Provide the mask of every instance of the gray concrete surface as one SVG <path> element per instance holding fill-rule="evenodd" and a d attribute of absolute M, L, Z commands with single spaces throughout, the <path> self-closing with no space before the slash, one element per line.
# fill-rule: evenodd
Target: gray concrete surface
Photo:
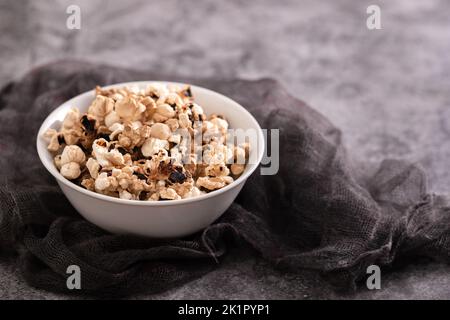
<path fill-rule="evenodd" d="M 416 0 L 376 1 L 372 0 L 310 1 L 196 1 L 26 1 L 0 0 L 0 85 L 17 78 L 34 66 L 60 58 L 78 58 L 134 68 L 142 68 L 182 75 L 232 77 L 247 78 L 272 77 L 282 82 L 292 93 L 326 115 L 343 130 L 346 145 L 355 159 L 373 164 L 388 156 L 420 162 L 429 174 L 431 190 L 441 193 L 449 193 L 450 123 L 450 18 L 450 2 L 443 0 Z M 246 252 L 239 251 L 227 258 L 217 270 L 200 279 L 158 295 L 144 295 L 133 298 L 160 299 L 195 298 L 317 299 L 450 299 L 450 266 L 438 264 L 417 264 L 383 275 L 381 291 L 372 291 L 362 288 L 354 294 L 342 295 L 335 292 L 317 275 L 307 272 L 296 275 L 280 274 Z M 29 288 L 19 276 L 12 259 L 0 258 L 0 299 L 63 299 L 67 297 Z M 82 30 L 69 30 L 65 27 L 66 9 L 70 3 L 81 6 Z M 376 3 L 381 7 L 382 30 L 369 31 L 366 27 L 366 7 Z"/>

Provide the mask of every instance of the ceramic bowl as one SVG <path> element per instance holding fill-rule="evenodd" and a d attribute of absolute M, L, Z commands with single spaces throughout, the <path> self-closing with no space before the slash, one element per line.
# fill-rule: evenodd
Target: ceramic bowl
<path fill-rule="evenodd" d="M 61 175 L 53 163 L 53 157 L 47 149 L 47 143 L 43 137 L 44 132 L 50 128 L 59 129 L 64 118 L 70 108 L 76 107 L 82 112 L 86 111 L 94 97 L 94 90 L 79 95 L 69 100 L 58 107 L 47 117 L 40 128 L 37 138 L 37 150 L 42 163 L 48 171 L 56 180 L 65 196 L 84 218 L 96 225 L 112 233 L 129 234 L 158 238 L 171 238 L 185 236 L 200 231 L 212 223 L 227 210 L 243 187 L 247 179 L 257 168 L 262 158 L 264 151 L 264 139 L 262 131 L 257 121 L 247 110 L 236 102 L 223 95 L 208 89 L 196 86 L 190 86 L 197 103 L 202 106 L 206 114 L 222 114 L 229 122 L 231 128 L 251 129 L 257 132 L 257 146 L 250 149 L 250 158 L 257 160 L 247 164 L 242 175 L 232 183 L 221 189 L 196 197 L 178 200 L 158 201 L 149 201 L 129 200 L 111 197 L 90 191 L 79 186 L 68 180 Z M 170 83 L 159 81 L 141 81 L 116 84 L 107 87 L 137 86 L 143 89 L 153 82 Z"/>

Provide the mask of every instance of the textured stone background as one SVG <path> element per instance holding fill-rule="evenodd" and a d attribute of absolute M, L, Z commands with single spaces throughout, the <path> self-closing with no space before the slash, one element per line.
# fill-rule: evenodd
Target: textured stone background
<path fill-rule="evenodd" d="M 292 93 L 326 115 L 343 130 L 346 145 L 355 159 L 375 164 L 386 156 L 420 162 L 429 174 L 431 190 L 441 193 L 449 193 L 450 121 L 450 2 L 443 0 L 415 0 L 377 1 L 373 0 L 309 1 L 224 1 L 219 4 L 211 1 L 26 1 L 0 0 L 0 85 L 19 77 L 34 66 L 61 58 L 77 58 L 135 68 L 142 68 L 182 75 L 248 78 L 273 77 L 282 82 Z M 135 298 L 183 298 L 330 299 L 377 299 L 450 298 L 450 267 L 439 264 L 414 264 L 382 276 L 382 290 L 374 292 L 362 288 L 354 294 L 342 295 L 335 292 L 315 274 L 303 272 L 297 275 L 279 274 L 244 250 L 227 257 L 218 270 L 186 285 L 155 296 L 141 296 Z M 67 298 L 28 287 L 18 274 L 12 261 L 0 257 L 0 299 L 31 298 L 62 299 Z M 369 31 L 366 27 L 366 7 L 371 4 L 379 4 L 382 10 L 382 30 Z M 69 4 L 81 5 L 82 27 L 78 32 L 65 27 L 66 9 Z"/>

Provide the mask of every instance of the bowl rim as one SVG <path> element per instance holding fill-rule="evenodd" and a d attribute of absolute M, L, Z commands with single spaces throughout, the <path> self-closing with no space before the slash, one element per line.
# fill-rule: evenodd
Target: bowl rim
<path fill-rule="evenodd" d="M 189 85 L 193 88 L 210 94 L 217 95 L 231 103 L 236 105 L 240 111 L 247 115 L 258 132 L 258 149 L 257 160 L 255 164 L 230 184 L 220 189 L 214 190 L 206 194 L 194 197 L 176 200 L 158 201 L 153 201 L 133 200 L 117 198 L 110 196 L 94 192 L 81 187 L 62 176 L 53 163 L 46 160 L 43 153 L 49 152 L 46 148 L 42 148 L 40 144 L 40 140 L 43 134 L 51 125 L 50 121 L 60 110 L 72 101 L 79 98 L 84 95 L 88 95 L 94 93 L 94 89 L 81 93 L 62 103 L 51 112 L 42 123 L 38 131 L 36 139 L 36 146 L 39 158 L 41 162 L 49 173 L 60 183 L 62 183 L 69 188 L 91 197 L 124 205 L 153 206 L 168 206 L 179 205 L 201 201 L 217 196 L 244 183 L 246 180 L 259 166 L 263 157 L 265 149 L 264 136 L 260 125 L 250 112 L 241 105 L 232 99 L 222 94 L 207 88 L 195 85 L 180 82 L 170 81 L 147 80 L 143 81 L 136 81 L 124 82 L 107 85 L 101 87 L 106 89 L 115 87 L 126 86 L 142 86 L 154 83 L 181 85 Z"/>

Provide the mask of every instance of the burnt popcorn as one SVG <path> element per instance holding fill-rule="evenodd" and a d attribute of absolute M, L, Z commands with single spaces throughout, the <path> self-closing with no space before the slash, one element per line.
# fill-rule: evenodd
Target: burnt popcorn
<path fill-rule="evenodd" d="M 90 134 L 91 132 L 92 134 L 95 130 L 95 126 L 96 122 L 95 119 L 89 119 L 87 115 L 83 115 L 81 119 L 81 123 L 85 131 Z"/>
<path fill-rule="evenodd" d="M 124 148 L 122 147 L 118 147 L 117 150 L 123 155 L 127 154 L 129 152 Z"/>
<path fill-rule="evenodd" d="M 97 87 L 95 91 L 95 97 L 84 114 L 75 108 L 69 110 L 59 130 L 49 129 L 44 136 L 49 140 L 48 149 L 53 155 L 55 165 L 63 176 L 73 182 L 93 192 L 127 200 L 146 201 L 161 201 L 176 200 L 194 197 L 222 188 L 231 183 L 244 171 L 245 164 L 226 164 L 227 159 L 248 158 L 249 145 L 226 145 L 226 136 L 228 122 L 223 116 L 207 115 L 201 106 L 194 102 L 191 86 L 169 85 L 158 83 L 152 83 L 146 87 L 119 87 L 106 89 Z M 195 131 L 203 133 L 200 158 L 191 148 L 184 147 Z M 183 135 L 177 130 L 185 130 L 187 134 Z"/>
<path fill-rule="evenodd" d="M 192 95 L 191 87 L 189 85 L 186 89 L 181 92 L 182 95 L 184 95 L 184 97 L 190 98 L 194 97 Z"/>
<path fill-rule="evenodd" d="M 97 136 L 97 138 L 100 138 L 104 139 L 109 142 L 110 140 L 109 134 L 105 133 L 99 133 Z"/>
<path fill-rule="evenodd" d="M 134 176 L 135 174 L 139 179 L 143 180 L 147 180 L 147 177 L 143 174 L 138 172 L 134 172 Z"/>
<path fill-rule="evenodd" d="M 57 136 L 58 142 L 60 145 L 65 144 L 65 140 L 63 135 L 61 134 L 60 134 Z"/>
<path fill-rule="evenodd" d="M 175 171 L 169 175 L 169 181 L 173 183 L 183 183 L 187 178 L 185 174 L 181 172 Z"/>

